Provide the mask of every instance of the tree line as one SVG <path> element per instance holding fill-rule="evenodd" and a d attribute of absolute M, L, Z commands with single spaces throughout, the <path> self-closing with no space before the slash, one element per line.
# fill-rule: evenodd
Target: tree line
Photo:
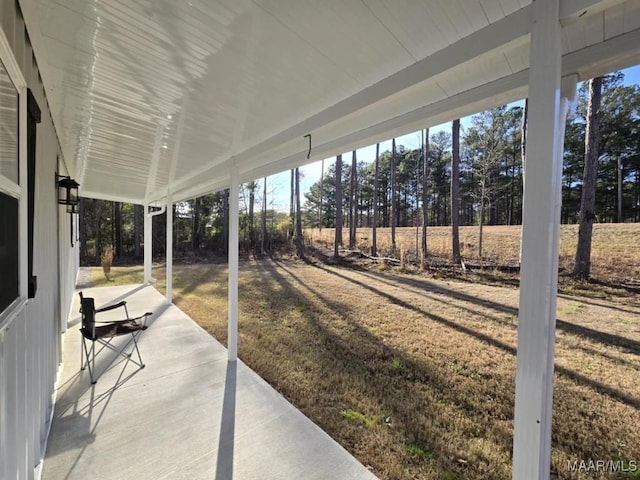
<path fill-rule="evenodd" d="M 303 255 L 302 228 L 349 226 L 349 245 L 354 247 L 357 227 L 390 227 L 395 245 L 395 227 L 423 227 L 422 252 L 427 255 L 426 228 L 437 225 L 478 225 L 481 233 L 484 225 L 516 225 L 522 222 L 523 177 L 526 154 L 527 103 L 520 105 L 502 106 L 474 115 L 463 129 L 459 120 L 453 121 L 451 131 L 423 132 L 420 148 L 409 149 L 393 141 L 391 150 L 380 152 L 378 143 L 375 162 L 360 162 L 355 151 L 344 161 L 341 155 L 323 171 L 321 177 L 301 199 L 298 169 L 291 170 L 290 212 L 280 212 L 268 206 L 274 192 L 267 192 L 267 178 L 242 185 L 240 197 L 241 249 L 265 254 L 275 246 L 298 238 L 296 249 L 299 256 Z M 585 82 L 580 86 L 575 110 L 567 117 L 563 166 L 561 222 L 576 223 L 584 219 L 583 191 L 587 183 L 593 182 L 593 203 L 589 215 L 596 222 L 636 222 L 640 220 L 640 90 L 638 85 L 623 85 L 623 73 L 617 72 L 599 79 L 600 101 L 590 120 L 598 142 L 592 154 L 595 171 L 585 177 L 585 147 L 589 125 L 590 86 Z M 142 207 L 103 201 L 83 199 L 80 230 L 81 254 L 84 259 L 98 258 L 101 245 L 113 244 L 117 255 L 140 257 L 142 237 Z M 173 205 L 175 246 L 178 252 L 226 252 L 228 220 L 228 190 Z M 164 254 L 166 216 L 154 216 L 154 255 Z M 460 257 L 456 247 L 454 227 L 453 259 Z M 262 212 L 254 212 L 258 197 L 262 206 Z M 336 238 L 336 250 L 343 242 L 342 238 Z"/>
<path fill-rule="evenodd" d="M 107 246 L 113 246 L 116 261 L 138 261 L 142 259 L 144 243 L 144 209 L 142 205 L 101 200 L 81 198 L 78 233 L 81 262 L 85 264 L 100 264 L 101 255 Z M 174 250 L 178 257 L 186 255 L 226 255 L 228 250 L 229 206 L 229 189 L 176 203 L 170 211 L 173 217 Z M 240 196 L 240 247 L 243 252 L 267 253 L 273 249 L 288 243 L 293 234 L 293 226 L 289 214 L 275 210 L 268 202 L 267 184 L 266 179 L 260 182 L 251 182 L 242 186 Z M 152 217 L 152 256 L 157 257 L 165 256 L 166 240 L 166 213 Z M 260 198 L 262 207 L 261 212 L 255 212 L 255 207 L 259 186 L 263 187 Z"/>
<path fill-rule="evenodd" d="M 351 175 L 357 178 L 356 194 L 345 197 L 342 211 L 347 226 L 353 221 L 359 227 L 370 227 L 373 223 L 374 191 L 379 200 L 378 226 L 416 226 L 422 223 L 426 213 L 427 225 L 451 225 L 452 133 L 440 131 L 429 136 L 420 148 L 408 149 L 401 145 L 378 155 L 378 185 L 374 187 L 376 163 L 359 162 L 341 171 L 342 191 L 351 192 Z M 461 130 L 459 182 L 459 225 L 519 225 L 522 221 L 523 151 L 523 122 L 526 109 L 521 106 L 502 106 L 474 115 L 468 127 Z M 596 200 L 594 214 L 597 222 L 636 222 L 640 220 L 640 91 L 638 85 L 622 86 L 623 73 L 616 73 L 603 78 L 597 162 Z M 567 118 L 563 172 L 562 223 L 575 223 L 579 222 L 585 160 L 585 137 L 587 121 L 588 87 L 585 82 L 579 89 L 576 109 Z M 327 169 L 322 179 L 315 183 L 307 194 L 303 219 L 307 227 L 335 227 L 336 209 L 336 169 L 333 163 Z M 392 205 L 394 195 L 398 207 L 393 212 Z M 348 215 L 355 204 L 355 213 Z M 425 150 L 427 161 L 424 165 Z"/>

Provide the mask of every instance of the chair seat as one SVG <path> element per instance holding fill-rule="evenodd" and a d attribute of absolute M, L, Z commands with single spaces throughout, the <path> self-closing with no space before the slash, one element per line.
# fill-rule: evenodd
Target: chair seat
<path fill-rule="evenodd" d="M 122 322 L 110 323 L 98 326 L 97 324 L 95 327 L 95 338 L 105 338 L 132 333 L 138 331 L 143 331 L 147 329 L 147 326 L 143 326 L 134 321 L 124 321 Z M 80 330 L 85 338 L 92 340 L 89 331 L 87 333 L 84 328 Z"/>

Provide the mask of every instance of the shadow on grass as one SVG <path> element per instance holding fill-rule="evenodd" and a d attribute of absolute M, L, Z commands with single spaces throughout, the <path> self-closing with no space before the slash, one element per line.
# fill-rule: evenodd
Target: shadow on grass
<path fill-rule="evenodd" d="M 488 457 L 478 453 L 473 462 L 465 464 L 456 460 L 468 453 L 457 449 L 448 426 L 443 424 L 444 413 L 455 410 L 463 425 L 454 433 L 463 440 L 491 438 L 496 442 L 501 460 L 508 462 L 512 445 L 512 431 L 514 378 L 512 374 L 489 372 L 490 378 L 473 379 L 448 372 L 436 357 L 416 357 L 390 345 L 356 320 L 353 299 L 343 302 L 328 296 L 330 292 L 304 278 L 304 272 L 296 276 L 294 268 L 287 268 L 288 262 L 264 261 L 241 265 L 246 274 L 241 279 L 240 303 L 254 308 L 262 302 L 261 309 L 255 310 L 257 323 L 252 325 L 247 316 L 240 323 L 241 351 L 251 347 L 254 336 L 257 345 L 263 347 L 260 338 L 265 327 L 274 330 L 282 327 L 277 321 L 296 309 L 311 332 L 297 330 L 294 325 L 277 333 L 280 351 L 269 352 L 276 367 L 269 372 L 263 364 L 255 367 L 266 380 L 286 395 L 297 390 L 297 383 L 280 375 L 285 369 L 280 363 L 291 361 L 298 374 L 306 375 L 304 362 L 313 362 L 319 370 L 347 380 L 354 390 L 375 401 L 378 411 L 365 413 L 380 413 L 392 417 L 393 427 L 388 431 L 397 436 L 393 455 L 405 455 L 402 442 L 407 441 L 428 446 L 435 455 L 427 462 L 442 471 L 453 470 L 463 478 L 507 478 L 502 474 L 492 475 L 480 471 L 482 462 L 496 462 L 496 456 Z M 556 368 L 561 378 L 556 401 L 561 403 L 554 416 L 554 450 L 561 450 L 564 457 L 601 458 L 606 453 L 615 457 L 616 452 L 603 451 L 603 443 L 618 445 L 610 439 L 626 439 L 624 427 L 611 425 L 599 435 L 573 430 L 573 421 L 584 415 L 586 403 L 598 397 L 585 397 L 582 385 L 633 408 L 639 408 L 640 400 L 567 369 Z M 432 301 L 442 301 L 430 293 L 452 296 L 471 305 L 463 307 L 469 312 L 486 316 L 478 307 L 485 307 L 511 315 L 517 315 L 517 309 L 496 302 L 486 301 L 429 282 L 382 274 L 380 279 L 377 275 L 359 271 L 363 281 L 350 278 L 333 269 L 315 266 L 326 273 L 365 288 L 390 302 L 417 313 L 425 319 L 425 328 L 432 321 L 507 354 L 504 358 L 516 355 L 514 346 L 428 311 L 369 284 L 405 285 Z M 377 437 L 386 434 L 385 426 L 379 425 L 372 434 L 363 426 L 347 431 L 339 413 L 340 408 L 358 408 L 358 399 L 345 396 L 340 383 L 327 385 L 326 380 L 303 377 L 305 382 L 316 383 L 313 402 L 323 402 L 328 405 L 323 414 L 313 419 L 353 452 L 361 447 L 368 435 Z M 223 283 L 217 290 L 220 295 L 227 285 L 221 269 L 212 269 L 205 278 Z M 367 458 L 384 478 L 401 478 L 384 473 L 384 460 L 375 456 Z M 194 276 L 185 278 L 192 293 L 202 280 Z M 601 429 L 607 423 L 594 417 L 594 428 Z M 587 336 L 603 333 L 579 326 Z M 492 316 L 492 320 L 515 328 L 514 324 Z M 348 328 L 336 331 L 336 323 L 346 323 Z M 402 371 L 393 368 L 396 360 L 406 368 Z M 501 386 L 493 391 L 487 386 L 487 382 Z M 459 346 L 452 343 L 450 350 L 455 354 Z M 577 434 L 587 435 L 575 444 Z M 313 306 L 317 302 L 323 305 L 321 310 Z M 404 459 L 410 462 L 423 462 L 419 460 Z"/>
<path fill-rule="evenodd" d="M 314 337 L 318 344 L 316 361 L 323 365 L 322 370 L 348 375 L 350 385 L 375 400 L 382 412 L 394 418 L 394 425 L 408 441 L 423 443 L 432 447 L 436 454 L 434 460 L 441 470 L 455 470 L 467 478 L 473 477 L 474 465 L 463 466 L 455 461 L 461 454 L 448 443 L 446 436 L 441 434 L 426 438 L 420 427 L 421 422 L 416 423 L 416 416 L 425 416 L 423 422 L 438 424 L 437 413 L 440 407 L 437 403 L 424 405 L 424 399 L 416 394 L 422 387 L 432 390 L 431 398 L 443 399 L 450 407 L 455 408 L 460 416 L 471 420 L 475 431 L 465 432 L 468 437 L 476 435 L 498 438 L 498 443 L 505 446 L 505 456 L 511 447 L 511 431 L 498 423 L 486 410 L 470 401 L 467 394 L 459 389 L 455 378 L 442 376 L 430 362 L 419 361 L 390 346 L 354 321 L 349 306 L 328 298 L 317 289 L 312 288 L 281 264 L 276 268 L 270 262 L 260 265 L 264 273 L 275 279 L 280 286 L 285 289 L 288 301 L 296 305 L 309 305 L 308 295 L 300 294 L 295 285 L 301 287 L 325 306 L 336 316 L 349 325 L 350 333 L 344 338 L 329 330 L 319 313 L 307 307 L 302 314 L 315 333 Z M 512 415 L 513 387 L 496 400 L 501 405 L 509 405 L 508 411 L 502 413 L 505 419 Z M 277 294 L 266 283 L 257 278 L 250 281 L 256 289 L 263 290 L 269 298 Z M 399 372 L 393 367 L 392 359 L 396 359 L 412 377 L 398 378 Z M 426 411 L 416 412 L 415 405 L 423 405 Z M 333 422 L 324 428 L 337 428 Z M 335 431 L 334 436 L 341 437 L 343 432 Z M 499 379 L 503 383 L 508 383 L 509 379 Z M 283 269 L 287 276 L 282 275 L 279 269 Z M 482 382 L 479 378 L 476 383 L 479 387 Z M 485 458 L 486 463 L 491 463 L 491 459 Z M 352 439 L 354 443 L 360 440 Z"/>
<path fill-rule="evenodd" d="M 488 300 L 481 300 L 476 297 L 446 288 L 424 279 L 414 279 L 401 276 L 394 276 L 386 273 L 372 274 L 365 271 L 358 273 L 371 279 L 392 285 L 398 283 L 415 288 L 414 292 L 425 296 L 427 291 L 456 299 L 460 301 L 486 307 L 498 312 L 518 316 L 518 309 L 504 304 Z M 635 340 L 589 328 L 560 319 L 556 319 L 556 326 L 559 330 L 598 342 L 615 346 L 622 348 L 633 354 L 640 354 L 640 342 Z M 368 287 L 364 282 L 359 282 L 320 265 L 314 266 L 363 286 Z M 492 320 L 501 323 L 508 323 L 494 317 Z M 460 306 L 457 308 L 466 308 Z M 630 312 L 635 314 L 638 312 Z"/>
<path fill-rule="evenodd" d="M 424 310 L 374 287 L 325 267 L 315 265 L 326 272 L 353 283 L 378 295 L 386 298 L 393 303 L 415 312 L 419 313 L 432 320 L 489 344 L 515 356 L 517 352 L 515 348 L 490 336 L 466 327 Z M 559 373 L 571 379 L 577 383 L 588 386 L 615 399 L 635 408 L 640 408 L 640 400 L 617 389 L 603 384 L 564 367 L 556 365 L 555 370 Z M 629 349 L 634 353 L 640 353 L 640 342 L 601 332 L 585 327 L 572 324 L 561 320 L 557 320 L 558 327 L 568 332 L 602 341 Z M 517 310 L 495 302 L 479 301 L 474 297 L 458 292 L 454 292 L 441 287 L 437 288 L 443 292 L 450 292 L 453 297 L 469 302 L 475 302 L 484 306 L 490 305 L 501 311 Z"/>

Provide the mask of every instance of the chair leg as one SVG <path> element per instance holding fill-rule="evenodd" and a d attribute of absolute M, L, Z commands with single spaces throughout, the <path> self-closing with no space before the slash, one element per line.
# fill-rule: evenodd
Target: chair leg
<path fill-rule="evenodd" d="M 119 348 L 111 344 L 114 337 L 111 337 L 107 340 L 99 338 L 95 341 L 92 340 L 90 350 L 86 343 L 87 339 L 83 336 L 83 341 L 81 349 L 81 371 L 88 367 L 92 384 L 97 384 L 97 378 L 95 374 L 96 341 L 100 343 L 100 348 L 99 353 L 105 348 L 114 352 L 135 364 L 141 369 L 146 368 L 142 360 L 137 341 L 137 335 L 141 332 L 137 331 L 131 333 L 131 338 L 126 344 Z M 138 361 L 133 358 L 133 354 L 134 348 L 137 353 Z M 128 347 L 133 341 L 133 346 L 129 349 Z"/>
<path fill-rule="evenodd" d="M 80 368 L 82 371 L 86 369 L 85 360 L 85 353 L 86 349 L 85 340 L 83 336 L 82 336 L 81 355 L 81 368 Z"/>
<path fill-rule="evenodd" d="M 89 350 L 86 345 L 86 340 L 83 336 L 82 343 L 82 349 L 84 353 L 86 358 L 86 362 L 85 366 L 81 366 L 81 371 L 88 367 L 91 381 L 91 384 L 95 384 L 98 379 L 94 380 L 95 358 L 95 342 L 92 342 L 91 351 L 92 354 L 90 356 Z"/>
<path fill-rule="evenodd" d="M 134 345 L 136 351 L 139 359 L 139 365 L 141 369 L 145 367 L 145 365 L 142 360 L 139 350 L 136 337 L 138 332 L 133 332 L 135 333 L 132 333 Z"/>
<path fill-rule="evenodd" d="M 95 342 L 96 341 L 92 342 L 92 367 L 94 368 L 90 369 L 92 384 L 95 384 L 97 381 L 97 377 L 94 381 L 93 375 L 93 371 L 95 371 Z"/>

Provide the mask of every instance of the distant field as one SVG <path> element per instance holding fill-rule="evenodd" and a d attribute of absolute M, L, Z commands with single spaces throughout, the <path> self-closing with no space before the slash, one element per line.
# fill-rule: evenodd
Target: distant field
<path fill-rule="evenodd" d="M 626 224 L 594 224 L 592 251 L 592 276 L 600 280 L 623 279 L 640 283 L 640 224 L 624 223 Z M 483 236 L 483 259 L 503 265 L 517 265 L 519 257 L 521 226 L 485 226 Z M 578 225 L 561 225 L 560 267 L 567 271 L 572 271 L 578 234 Z M 449 257 L 451 250 L 451 227 L 428 227 L 427 240 L 429 254 L 439 257 Z M 460 227 L 461 253 L 466 260 L 478 260 L 478 234 L 479 230 L 477 226 Z M 405 249 L 410 259 L 415 258 L 416 238 L 420 246 L 420 237 L 416 235 L 416 227 L 402 227 L 396 229 L 396 242 L 398 249 Z M 332 245 L 336 229 L 325 228 L 320 231 L 316 229 L 306 229 L 305 234 L 313 244 L 327 246 Z M 382 253 L 389 253 L 391 242 L 390 228 L 377 228 L 378 249 Z M 372 236 L 370 228 L 360 228 L 357 232 L 358 247 L 364 251 L 370 251 Z M 343 231 L 343 242 L 348 244 L 349 232 L 346 227 Z"/>

